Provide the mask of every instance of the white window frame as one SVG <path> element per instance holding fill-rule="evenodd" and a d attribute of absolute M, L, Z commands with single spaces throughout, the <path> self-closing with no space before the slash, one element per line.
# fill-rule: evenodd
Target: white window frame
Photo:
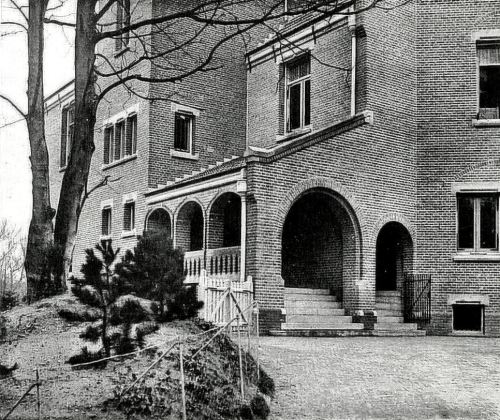
<path fill-rule="evenodd" d="M 138 193 L 135 192 L 124 195 L 122 201 L 123 213 L 122 228 L 122 232 L 121 236 L 122 238 L 136 235 L 136 230 L 137 222 L 136 224 L 137 210 L 137 194 Z M 125 214 L 126 206 L 131 205 L 129 204 L 133 204 L 133 213 L 131 217 L 131 229 L 127 230 L 125 228 Z"/>
<path fill-rule="evenodd" d="M 309 74 L 293 81 L 294 82 L 289 82 L 289 67 L 309 53 L 305 53 L 305 54 L 293 57 L 293 59 L 288 60 L 283 63 L 285 67 L 284 76 L 285 80 L 284 93 L 285 97 L 284 104 L 284 132 L 288 134 L 306 130 L 311 127 L 311 115 L 309 115 L 309 124 L 305 125 L 305 84 L 308 80 L 311 84 L 311 61 L 309 65 Z M 290 116 L 290 96 L 289 92 L 290 88 L 299 84 L 301 85 L 300 92 L 300 126 L 294 129 L 290 128 L 289 118 Z M 311 91 L 310 93 L 310 101 L 311 99 Z"/>
<path fill-rule="evenodd" d="M 201 113 L 199 109 L 190 106 L 172 102 L 171 105 L 171 110 L 173 114 L 173 132 L 172 139 L 173 137 L 172 147 L 170 150 L 170 156 L 180 158 L 191 160 L 199 160 L 199 153 L 195 153 L 195 147 L 194 143 L 195 137 L 195 127 L 197 119 Z M 189 146 L 187 151 L 175 149 L 175 122 L 176 114 L 182 114 L 190 117 L 190 137 L 188 140 Z"/>
<path fill-rule="evenodd" d="M 456 248 L 458 253 L 481 254 L 496 254 L 500 255 L 499 248 L 499 238 L 500 226 L 499 207 L 500 205 L 498 193 L 487 192 L 483 191 L 483 192 L 468 193 L 460 192 L 456 194 Z M 496 248 L 480 248 L 480 202 L 481 198 L 494 196 L 496 200 L 496 218 L 495 222 L 496 232 Z M 459 208 L 458 203 L 459 197 L 469 197 L 473 198 L 473 248 L 459 248 Z"/>
<path fill-rule="evenodd" d="M 70 135 L 70 126 L 68 122 L 69 121 L 68 116 L 72 107 L 73 109 L 73 121 L 72 125 L 73 129 L 73 138 L 74 136 L 75 112 L 74 108 L 75 106 L 74 99 L 65 104 L 62 108 L 61 117 L 61 136 L 63 135 L 62 131 L 64 130 L 65 140 L 65 161 L 63 166 L 61 159 L 61 152 L 59 159 L 60 159 L 59 166 L 60 170 L 64 170 L 67 166 L 69 161 L 71 151 L 72 143 L 72 139 Z M 64 119 L 64 115 L 66 112 L 66 124 L 64 128 L 62 126 Z M 60 140 L 60 148 L 62 143 L 62 137 Z"/>
<path fill-rule="evenodd" d="M 100 240 L 107 240 L 111 239 L 112 233 L 113 211 L 113 201 L 114 200 L 110 199 L 109 200 L 105 200 L 101 202 L 101 226 L 100 233 L 101 231 Z M 109 210 L 110 212 L 110 222 L 108 226 L 108 234 L 102 234 L 102 214 L 104 210 Z"/>

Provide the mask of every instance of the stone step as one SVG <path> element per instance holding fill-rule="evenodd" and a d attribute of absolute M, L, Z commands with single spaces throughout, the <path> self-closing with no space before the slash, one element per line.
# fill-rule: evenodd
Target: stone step
<path fill-rule="evenodd" d="M 343 305 L 339 302 L 333 301 L 312 301 L 294 300 L 290 301 L 285 299 L 285 307 L 287 310 L 293 310 L 296 308 L 312 307 L 316 308 L 320 308 L 341 309 Z"/>
<path fill-rule="evenodd" d="M 404 318 L 401 316 L 378 316 L 377 318 L 377 322 L 378 324 L 397 323 L 402 323 L 404 322 Z"/>
<path fill-rule="evenodd" d="M 377 330 L 389 330 L 393 331 L 406 330 L 417 330 L 418 326 L 416 323 L 389 323 L 381 324 L 378 323 L 374 324 L 374 329 Z"/>
<path fill-rule="evenodd" d="M 305 306 L 303 307 L 291 307 L 289 313 L 287 308 L 287 314 L 300 315 L 316 315 L 337 316 L 341 316 L 345 315 L 345 309 L 327 308 L 321 308 L 309 306 Z"/>
<path fill-rule="evenodd" d="M 334 323 L 332 324 L 343 323 L 352 323 L 352 316 L 340 315 L 335 316 L 329 315 L 307 315 L 299 314 L 287 313 L 286 318 L 286 323 L 295 323 L 315 325 L 327 324 Z"/>
<path fill-rule="evenodd" d="M 284 330 L 270 330 L 269 334 L 272 336 L 301 337 L 361 337 L 359 336 L 368 337 L 372 336 L 383 337 L 418 337 L 427 335 L 425 330 L 402 330 L 396 331 L 380 330 L 346 329 L 316 329 L 312 328 L 310 329 Z"/>
<path fill-rule="evenodd" d="M 400 297 L 401 295 L 401 291 L 376 291 L 376 297 L 385 297 L 389 296 L 393 297 L 397 296 Z"/>
<path fill-rule="evenodd" d="M 285 297 L 289 294 L 306 294 L 325 295 L 330 295 L 330 293 L 329 289 L 320 289 L 300 288 L 291 288 L 287 287 L 286 289 L 285 287 Z"/>
<path fill-rule="evenodd" d="M 403 316 L 403 311 L 401 310 L 392 310 L 376 309 L 377 318 L 378 317 L 399 317 Z"/>
<path fill-rule="evenodd" d="M 385 296 L 381 296 L 383 297 L 376 297 L 376 303 L 394 303 L 401 304 L 402 302 L 402 301 L 401 297 Z"/>
<path fill-rule="evenodd" d="M 299 294 L 291 293 L 286 295 L 285 296 L 285 301 L 307 301 L 311 302 L 322 301 L 330 301 L 334 302 L 337 300 L 335 296 L 330 295 L 316 294 Z"/>
<path fill-rule="evenodd" d="M 339 323 L 331 322 L 318 324 L 300 323 L 290 323 L 286 322 L 288 323 L 282 324 L 282 330 L 305 330 L 310 329 L 317 330 L 332 329 L 357 330 L 361 330 L 365 327 L 360 323 L 355 323 L 337 322 Z"/>
<path fill-rule="evenodd" d="M 414 329 L 416 330 L 373 330 L 371 335 L 379 337 L 419 337 L 427 335 L 425 330 L 418 330 Z"/>
<path fill-rule="evenodd" d="M 375 305 L 375 310 L 397 310 L 401 311 L 402 309 L 402 304 L 400 303 L 390 303 L 380 302 L 376 302 Z"/>

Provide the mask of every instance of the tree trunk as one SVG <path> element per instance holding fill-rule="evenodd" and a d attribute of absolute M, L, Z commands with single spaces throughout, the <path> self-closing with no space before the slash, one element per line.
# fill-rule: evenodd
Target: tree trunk
<path fill-rule="evenodd" d="M 63 260 L 64 268 L 61 283 L 65 286 L 65 282 L 71 262 L 73 248 L 75 243 L 82 199 L 87 184 L 92 156 L 95 148 L 94 143 L 94 130 L 98 100 L 95 91 L 95 83 L 96 77 L 94 71 L 96 37 L 95 20 L 95 0 L 78 0 L 77 4 L 75 44 L 75 113 L 73 142 L 68 164 L 62 180 L 59 203 L 56 218 L 54 236 L 55 244 L 63 250 Z"/>
<path fill-rule="evenodd" d="M 27 123 L 30 143 L 32 176 L 32 196 L 33 202 L 32 217 L 29 229 L 26 252 L 25 265 L 27 280 L 27 298 L 29 303 L 42 298 L 42 277 L 45 264 L 46 251 L 52 245 L 53 231 L 52 219 L 55 211 L 50 207 L 49 172 L 49 164 L 48 153 L 45 140 L 44 111 L 43 66 L 44 37 L 43 28 L 43 20 L 47 6 L 48 0 L 29 0 L 28 46 L 28 58 L 29 62 L 28 79 L 28 110 Z"/>

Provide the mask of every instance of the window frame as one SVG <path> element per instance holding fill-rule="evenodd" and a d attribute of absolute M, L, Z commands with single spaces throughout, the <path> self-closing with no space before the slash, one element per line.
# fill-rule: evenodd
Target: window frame
<path fill-rule="evenodd" d="M 61 128 L 60 149 L 59 166 L 60 170 L 64 170 L 66 168 L 69 161 L 74 135 L 75 111 L 75 105 L 74 101 L 72 101 L 63 107 L 61 115 Z M 70 124 L 70 122 L 69 115 L 72 115 L 72 120 Z M 62 148 L 64 143 L 64 149 Z"/>
<path fill-rule="evenodd" d="M 118 0 L 116 4 L 116 30 L 120 30 L 124 27 L 130 26 L 131 21 L 131 17 L 130 0 Z M 118 35 L 115 39 L 115 53 L 118 54 L 125 50 L 129 47 L 130 36 L 130 32 L 128 31 Z"/>
<path fill-rule="evenodd" d="M 285 94 L 284 103 L 284 133 L 287 134 L 294 133 L 300 131 L 307 130 L 311 125 L 311 63 L 311 54 L 306 52 L 283 63 L 284 67 L 284 96 Z M 300 108 L 300 123 L 299 127 L 291 128 L 290 117 L 291 114 L 290 109 L 290 101 L 291 97 L 290 90 L 295 85 L 300 85 L 300 98 L 299 102 Z M 289 77 L 291 67 L 304 59 L 307 59 L 309 63 L 309 73 L 290 82 Z M 309 82 L 309 123 L 306 125 L 306 94 L 305 96 L 306 86 L 305 88 L 307 82 Z"/>
<path fill-rule="evenodd" d="M 112 211 L 112 206 L 109 205 L 105 206 L 101 209 L 101 239 L 105 238 L 109 238 L 112 234 L 112 222 L 113 218 Z M 107 228 L 108 228 L 106 232 L 104 230 L 104 213 L 107 213 Z"/>
<path fill-rule="evenodd" d="M 194 148 L 194 136 L 195 118 L 195 114 L 185 111 L 176 110 L 174 114 L 174 145 L 173 149 L 178 152 L 182 153 L 186 153 L 192 155 Z M 176 147 L 177 133 L 177 125 L 178 117 L 184 117 L 187 122 L 188 126 L 187 135 L 188 133 L 188 138 L 186 139 L 187 147 L 186 149 Z"/>
<path fill-rule="evenodd" d="M 137 156 L 138 112 L 134 109 L 126 113 L 120 113 L 117 117 L 107 121 L 104 126 L 103 151 L 103 164 L 104 168 L 110 167 L 127 161 Z M 132 134 L 129 138 L 129 132 L 132 128 Z M 119 146 L 119 155 L 117 155 L 117 146 Z M 128 149 L 130 145 L 130 154 Z"/>
<path fill-rule="evenodd" d="M 136 234 L 136 199 L 135 195 L 133 196 L 128 196 L 124 197 L 123 204 L 123 210 L 122 231 L 122 237 L 133 236 Z M 130 226 L 126 226 L 127 216 L 127 212 L 130 210 L 131 213 L 129 217 Z"/>
<path fill-rule="evenodd" d="M 499 203 L 500 194 L 496 192 L 483 191 L 485 192 L 457 192 L 456 197 L 456 249 L 459 254 L 500 254 L 499 242 L 500 230 Z M 495 228 L 495 242 L 496 246 L 493 248 L 481 248 L 481 200 L 490 197 L 495 197 L 495 220 L 494 224 Z M 459 200 L 461 197 L 473 198 L 473 218 L 472 222 L 473 228 L 473 248 L 460 247 Z"/>
<path fill-rule="evenodd" d="M 487 67 L 491 67 L 500 69 L 500 61 L 495 63 L 481 64 L 479 50 L 490 45 L 496 45 L 500 48 L 500 37 L 479 37 L 475 39 L 476 66 L 477 64 L 476 73 L 477 82 L 476 80 L 477 100 L 477 114 L 476 119 L 473 119 L 473 125 L 477 126 L 486 125 L 490 123 L 499 124 L 500 122 L 500 104 L 498 105 L 496 118 L 483 117 L 484 113 L 481 107 L 481 69 Z"/>

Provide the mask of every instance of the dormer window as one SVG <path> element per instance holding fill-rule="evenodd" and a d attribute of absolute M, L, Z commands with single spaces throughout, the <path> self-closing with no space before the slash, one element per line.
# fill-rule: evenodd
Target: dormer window
<path fill-rule="evenodd" d="M 285 78 L 286 84 L 286 127 L 288 132 L 304 128 L 310 125 L 310 97 L 311 83 L 310 79 L 311 73 L 311 68 L 310 55 L 306 54 L 286 64 L 285 70 L 286 70 Z"/>
<path fill-rule="evenodd" d="M 482 41 L 477 43 L 477 48 L 479 67 L 479 119 L 500 119 L 500 40 L 494 41 Z"/>

